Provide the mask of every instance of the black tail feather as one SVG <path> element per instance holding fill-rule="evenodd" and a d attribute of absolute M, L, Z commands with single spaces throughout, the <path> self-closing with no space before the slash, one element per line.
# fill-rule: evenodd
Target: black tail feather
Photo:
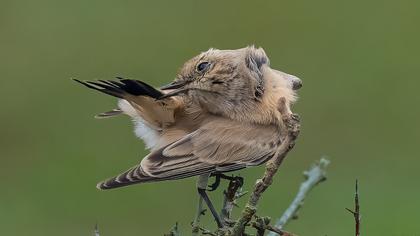
<path fill-rule="evenodd" d="M 119 81 L 104 80 L 92 81 L 83 81 L 76 79 L 72 79 L 75 81 L 82 84 L 87 87 L 101 92 L 106 94 L 120 98 L 124 98 L 125 95 L 144 96 L 148 96 L 157 99 L 161 97 L 163 93 L 149 85 L 141 81 L 128 79 L 125 79 L 118 77 Z"/>

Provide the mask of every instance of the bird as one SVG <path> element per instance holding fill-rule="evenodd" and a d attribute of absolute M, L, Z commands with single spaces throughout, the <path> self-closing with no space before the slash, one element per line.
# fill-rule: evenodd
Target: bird
<path fill-rule="evenodd" d="M 181 179 L 195 176 L 199 176 L 197 186 L 198 192 L 208 205 L 219 227 L 224 227 L 206 192 L 207 182 L 210 176 L 238 170 L 263 164 L 272 158 L 277 148 L 282 142 L 279 133 L 284 132 L 283 123 L 280 112 L 277 108 L 280 97 L 286 101 L 287 112 L 297 100 L 297 91 L 302 85 L 302 81 L 297 77 L 271 68 L 269 58 L 262 47 L 248 46 L 240 49 L 228 50 L 210 49 L 185 62 L 172 82 L 159 88 L 155 88 L 142 81 L 117 77 L 117 80 L 104 80 L 90 81 L 74 80 L 89 88 L 118 98 L 118 108 L 99 114 L 95 118 L 106 118 L 124 114 L 132 119 L 136 136 L 143 140 L 150 152 L 136 165 L 120 174 L 99 183 L 96 187 L 102 190 L 111 189 L 136 184 Z"/>

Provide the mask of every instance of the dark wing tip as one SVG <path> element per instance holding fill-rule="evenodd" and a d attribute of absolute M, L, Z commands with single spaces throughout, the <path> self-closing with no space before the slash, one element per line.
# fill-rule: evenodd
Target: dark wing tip
<path fill-rule="evenodd" d="M 107 80 L 89 81 L 83 81 L 73 78 L 71 79 L 87 87 L 101 92 L 106 94 L 120 98 L 124 98 L 124 96 L 128 94 L 136 96 L 148 96 L 157 99 L 164 95 L 162 92 L 143 82 L 138 80 L 126 79 L 120 77 L 116 77 L 118 81 Z"/>
<path fill-rule="evenodd" d="M 125 91 L 120 88 L 116 85 L 111 83 L 108 83 L 104 81 L 92 82 L 94 81 L 83 81 L 76 79 L 73 78 L 73 80 L 91 89 L 99 91 L 106 94 L 120 98 L 123 98 L 126 93 L 125 92 Z"/>
<path fill-rule="evenodd" d="M 125 79 L 121 77 L 116 77 L 122 85 L 119 87 L 128 93 L 137 96 L 148 96 L 156 99 L 162 96 L 163 94 L 162 92 L 147 84 L 139 80 Z"/>
<path fill-rule="evenodd" d="M 72 80 L 81 84 L 89 88 L 92 88 L 91 84 L 90 86 L 89 83 L 86 81 L 82 81 L 78 79 L 72 78 Z M 95 89 L 94 87 L 93 89 Z"/>

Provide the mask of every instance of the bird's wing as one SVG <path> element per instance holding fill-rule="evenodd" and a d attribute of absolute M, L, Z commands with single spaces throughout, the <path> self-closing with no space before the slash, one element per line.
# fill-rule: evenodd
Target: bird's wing
<path fill-rule="evenodd" d="M 180 108 L 182 104 L 181 100 L 173 97 L 167 98 L 163 100 L 156 100 L 155 98 L 144 96 L 127 96 L 126 99 L 134 109 L 138 115 L 149 125 L 157 130 L 160 130 L 174 123 L 175 121 L 175 111 Z"/>
<path fill-rule="evenodd" d="M 106 112 L 98 115 L 97 118 L 104 118 L 124 113 L 135 118 L 139 116 L 152 128 L 158 130 L 174 122 L 175 110 L 179 109 L 183 104 L 182 100 L 172 97 L 159 100 L 159 98 L 165 94 L 163 92 L 139 80 L 125 79 L 117 77 L 117 81 L 108 80 L 88 81 L 82 81 L 75 79 L 73 79 L 89 88 L 121 99 L 127 101 L 134 112 L 126 112 L 126 109 L 121 109 L 121 107 L 110 112 Z M 126 105 L 125 108 L 129 108 Z"/>
<path fill-rule="evenodd" d="M 220 118 L 215 118 L 205 124 L 197 130 L 189 134 L 177 141 L 151 153 L 142 160 L 140 164 L 115 177 L 98 184 L 98 188 L 103 189 L 109 189 L 139 183 L 167 180 L 178 179 L 199 175 L 207 173 L 232 171 L 244 168 L 248 166 L 255 166 L 263 163 L 272 157 L 280 139 L 279 129 L 274 126 L 269 126 L 247 125 Z"/>

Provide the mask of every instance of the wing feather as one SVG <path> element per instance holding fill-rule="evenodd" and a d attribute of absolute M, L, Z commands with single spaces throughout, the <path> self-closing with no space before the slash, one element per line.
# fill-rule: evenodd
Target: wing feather
<path fill-rule="evenodd" d="M 248 167 L 262 164 L 271 158 L 275 151 L 275 144 L 279 136 L 279 130 L 274 126 L 265 126 L 240 124 L 223 118 L 214 118 L 199 129 L 172 143 L 162 148 L 151 153 L 142 160 L 140 164 L 117 176 L 98 185 L 102 189 L 115 188 L 132 184 L 185 178 L 208 173 L 233 171 Z"/>

